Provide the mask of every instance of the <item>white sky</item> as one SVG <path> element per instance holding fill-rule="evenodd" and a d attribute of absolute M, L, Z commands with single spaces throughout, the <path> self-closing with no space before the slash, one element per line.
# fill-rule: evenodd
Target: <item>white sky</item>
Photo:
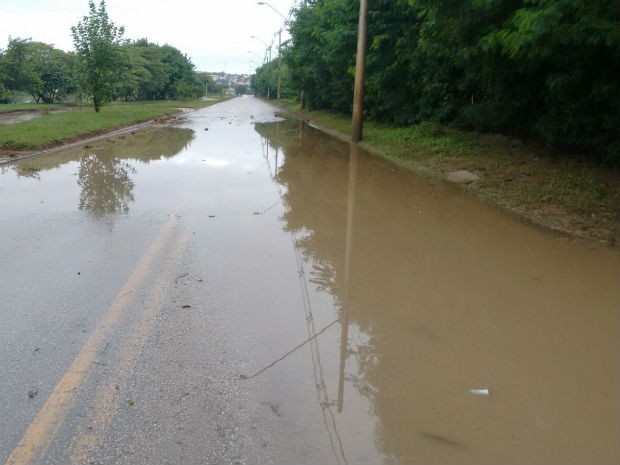
<path fill-rule="evenodd" d="M 265 54 L 265 45 L 250 36 L 255 35 L 268 44 L 274 39 L 273 59 L 277 54 L 277 31 L 282 27 L 283 18 L 267 6 L 257 4 L 258 0 L 106 0 L 107 14 L 115 25 L 125 27 L 124 38 L 134 40 L 146 37 L 149 41 L 163 45 L 167 43 L 188 55 L 198 71 L 226 71 L 231 73 L 250 74 L 260 65 Z M 78 23 L 88 12 L 88 0 L 0 0 L 0 49 L 6 49 L 9 37 L 30 38 L 34 41 L 44 42 L 66 51 L 73 51 L 70 28 Z M 269 0 L 269 4 L 287 17 L 296 0 Z M 287 33 L 283 32 L 282 41 L 289 37 Z"/>

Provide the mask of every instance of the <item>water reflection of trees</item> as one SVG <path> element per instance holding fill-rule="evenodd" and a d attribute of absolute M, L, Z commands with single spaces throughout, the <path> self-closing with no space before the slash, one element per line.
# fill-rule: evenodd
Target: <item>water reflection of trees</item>
<path fill-rule="evenodd" d="M 27 177 L 40 178 L 40 172 L 56 169 L 69 163 L 78 161 L 86 154 L 95 153 L 103 157 L 110 156 L 125 160 L 134 160 L 146 163 L 164 158 L 168 159 L 175 156 L 190 145 L 195 136 L 194 130 L 186 128 L 165 127 L 161 128 L 146 128 L 131 134 L 123 134 L 95 141 L 87 145 L 74 147 L 55 152 L 54 155 L 37 157 L 2 168 L 14 170 L 19 177 Z"/>
<path fill-rule="evenodd" d="M 286 232 L 297 232 L 295 245 L 303 254 L 305 260 L 313 264 L 310 281 L 321 291 L 325 290 L 331 293 L 338 302 L 340 298 L 339 293 L 334 292 L 336 269 L 333 255 L 318 254 L 317 246 L 323 243 L 333 245 L 332 252 L 342 256 L 344 252 L 344 243 L 346 224 L 345 203 L 335 199 L 346 199 L 347 190 L 346 179 L 348 167 L 348 145 L 336 139 L 327 137 L 313 137 L 318 130 L 288 122 L 279 125 L 268 123 L 255 124 L 256 130 L 263 136 L 273 149 L 287 155 L 275 175 L 276 181 L 283 187 L 282 200 L 285 210 L 283 217 Z M 319 225 L 329 219 L 329 227 L 324 228 Z M 311 133 L 309 138 L 311 142 L 300 134 Z"/>
<path fill-rule="evenodd" d="M 172 128 L 143 131 L 135 136 L 128 138 L 124 136 L 106 141 L 104 146 L 98 148 L 92 153 L 81 156 L 78 174 L 78 184 L 81 188 L 79 208 L 89 212 L 98 218 L 112 214 L 129 212 L 129 203 L 134 201 L 133 189 L 135 185 L 131 177 L 137 173 L 136 167 L 127 160 L 137 160 L 143 163 L 148 163 L 152 160 L 172 157 L 188 146 L 194 136 L 194 132 L 188 129 Z"/>
<path fill-rule="evenodd" d="M 189 146 L 195 136 L 194 130 L 185 128 L 169 127 L 157 128 L 153 127 L 130 134 L 123 134 L 96 141 L 84 146 L 79 146 L 56 152 L 52 155 L 33 158 L 7 167 L 2 167 L 3 173 L 10 169 L 14 170 L 19 177 L 27 177 L 40 180 L 43 172 L 60 168 L 73 162 L 79 162 L 77 184 L 81 187 L 79 209 L 90 213 L 98 219 L 104 217 L 112 221 L 111 215 L 128 212 L 131 204 L 134 200 L 133 192 L 135 185 L 132 178 L 137 172 L 137 162 L 146 164 L 156 160 L 172 158 Z"/>
<path fill-rule="evenodd" d="M 120 154 L 120 158 L 137 160 L 146 163 L 163 158 L 168 159 L 175 156 L 190 145 L 195 136 L 195 131 L 185 128 L 167 127 L 165 128 L 155 128 L 143 131 L 130 138 L 124 139 L 119 139 L 116 144 L 118 147 L 111 148 L 114 152 Z"/>
<path fill-rule="evenodd" d="M 81 157 L 78 173 L 78 184 L 81 188 L 79 208 L 92 213 L 96 217 L 101 217 L 107 214 L 125 212 L 129 211 L 129 203 L 134 200 L 133 191 L 134 183 L 129 175 L 136 174 L 136 169 L 128 162 L 115 158 L 104 158 L 94 154 Z"/>

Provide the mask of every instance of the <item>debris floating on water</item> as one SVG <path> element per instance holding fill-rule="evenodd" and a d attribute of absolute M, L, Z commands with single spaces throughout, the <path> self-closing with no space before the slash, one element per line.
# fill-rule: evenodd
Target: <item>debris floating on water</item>
<path fill-rule="evenodd" d="M 474 395 L 479 396 L 489 396 L 490 394 L 490 390 L 487 388 L 483 388 L 481 389 L 470 389 L 469 392 Z"/>

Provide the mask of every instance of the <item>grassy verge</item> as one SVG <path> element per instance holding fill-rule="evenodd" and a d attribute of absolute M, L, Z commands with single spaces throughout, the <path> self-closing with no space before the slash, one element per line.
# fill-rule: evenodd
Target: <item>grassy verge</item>
<path fill-rule="evenodd" d="M 15 124 L 0 126 L 0 148 L 3 152 L 18 151 L 32 151 L 45 148 L 65 142 L 135 124 L 178 112 L 178 108 L 198 108 L 218 102 L 212 101 L 193 100 L 185 102 L 174 101 L 136 102 L 124 104 L 113 104 L 104 106 L 98 114 L 90 107 L 81 107 L 72 111 L 67 111 L 55 113 L 46 113 L 39 117 L 31 120 Z M 49 110 L 48 106 L 31 105 L 6 105 L 11 107 L 26 106 L 20 109 L 35 109 L 43 111 Z M 59 106 L 49 106 L 57 110 Z"/>
<path fill-rule="evenodd" d="M 407 127 L 397 127 L 369 121 L 364 125 L 364 148 L 393 160 L 400 164 L 427 176 L 443 179 L 448 172 L 466 170 L 479 175 L 479 181 L 463 186 L 471 194 L 544 227 L 611 247 L 619 247 L 618 215 L 620 204 L 620 172 L 604 169 L 583 157 L 556 153 L 544 148 L 505 137 L 458 131 L 430 123 Z M 343 139 L 350 139 L 351 125 L 349 116 L 321 111 L 301 111 L 298 105 L 286 101 L 283 106 L 293 113 L 316 124 L 323 129 Z"/>
<path fill-rule="evenodd" d="M 81 136 L 130 125 L 166 114 L 173 113 L 177 110 L 170 108 L 133 106 L 129 107 L 104 106 L 99 113 L 95 113 L 91 108 L 82 108 L 78 110 L 44 115 L 38 118 L 20 123 L 2 126 L 0 128 L 0 145 L 3 149 L 32 150 L 52 145 Z"/>

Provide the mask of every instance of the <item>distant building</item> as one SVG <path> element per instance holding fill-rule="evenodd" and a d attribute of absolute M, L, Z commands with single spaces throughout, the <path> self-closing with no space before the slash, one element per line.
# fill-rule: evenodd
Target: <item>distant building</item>
<path fill-rule="evenodd" d="M 249 86 L 251 81 L 251 76 L 247 74 L 239 74 L 220 72 L 207 72 L 208 76 L 215 82 L 223 85 L 227 87 L 233 87 L 233 89 L 235 85 L 244 85 Z"/>

